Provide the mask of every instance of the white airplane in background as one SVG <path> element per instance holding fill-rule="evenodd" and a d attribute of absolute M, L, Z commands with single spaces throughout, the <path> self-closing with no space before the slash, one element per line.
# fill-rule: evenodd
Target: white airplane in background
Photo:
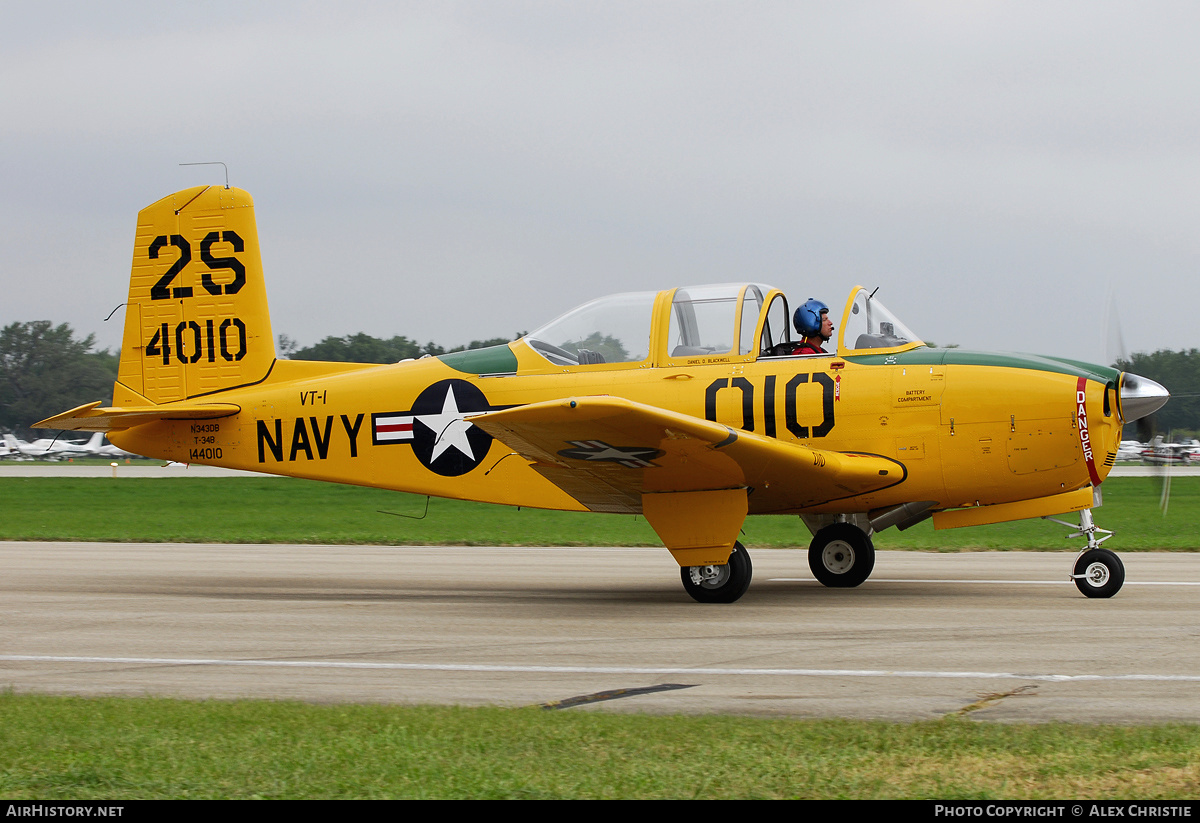
<path fill-rule="evenodd" d="M 84 443 L 48 438 L 43 438 L 30 442 L 24 441 L 9 433 L 4 436 L 4 441 L 10 452 L 15 452 L 27 457 L 38 458 L 61 459 L 65 457 L 89 455 L 89 451 Z"/>
<path fill-rule="evenodd" d="M 1152 464 L 1165 465 L 1179 464 L 1188 465 L 1195 461 L 1200 460 L 1200 441 L 1193 439 L 1182 443 L 1176 442 L 1166 442 L 1162 435 L 1157 435 L 1144 450 L 1142 454 L 1143 462 Z"/>
<path fill-rule="evenodd" d="M 1136 440 L 1122 440 L 1119 445 L 1116 457 L 1117 461 L 1135 460 L 1140 461 L 1146 448 L 1146 445 Z"/>
<path fill-rule="evenodd" d="M 100 432 L 95 432 L 89 440 L 84 444 L 87 454 L 100 457 L 121 459 L 126 458 L 139 457 L 141 456 L 121 449 L 110 443 L 106 443 L 104 433 Z"/>

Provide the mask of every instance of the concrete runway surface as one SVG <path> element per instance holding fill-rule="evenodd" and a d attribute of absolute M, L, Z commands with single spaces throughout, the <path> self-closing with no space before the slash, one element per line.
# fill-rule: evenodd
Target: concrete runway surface
<path fill-rule="evenodd" d="M 1073 553 L 950 553 L 880 552 L 873 578 L 856 590 L 826 590 L 810 577 L 804 551 L 752 550 L 755 580 L 745 598 L 732 605 L 697 605 L 683 592 L 675 565 L 665 550 L 636 548 L 518 548 L 145 544 L 0 543 L 0 685 L 19 692 L 478 705 L 524 706 L 580 699 L 582 709 L 661 713 L 716 713 L 913 720 L 961 714 L 997 722 L 1200 722 L 1200 555 L 1124 553 L 1128 583 L 1113 600 L 1086 600 L 1067 579 Z"/>

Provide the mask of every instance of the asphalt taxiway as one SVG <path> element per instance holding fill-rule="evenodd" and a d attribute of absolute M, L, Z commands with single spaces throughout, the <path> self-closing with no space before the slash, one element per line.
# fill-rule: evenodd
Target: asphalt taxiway
<path fill-rule="evenodd" d="M 999 722 L 1200 722 L 1200 555 L 1126 553 L 1127 586 L 1112 600 L 1086 600 L 1067 579 L 1073 553 L 1001 552 L 950 554 L 881 551 L 872 579 L 856 590 L 826 590 L 810 577 L 804 551 L 753 550 L 754 582 L 744 599 L 731 605 L 698 605 L 684 594 L 674 562 L 664 550 L 636 548 L 525 548 L 33 543 L 0 543 L 0 686 L 21 692 L 516 706 L 546 704 L 619 711 L 746 714 L 910 720 L 962 715 Z"/>

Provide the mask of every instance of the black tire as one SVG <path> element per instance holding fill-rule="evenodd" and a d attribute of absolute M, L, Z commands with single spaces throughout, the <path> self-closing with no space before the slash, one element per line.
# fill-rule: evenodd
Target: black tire
<path fill-rule="evenodd" d="M 814 537 L 809 550 L 809 563 L 811 571 L 818 581 L 827 587 L 842 588 L 856 587 L 865 581 L 874 569 L 875 551 L 870 537 L 857 527 L 848 523 L 837 523 L 819 530 Z"/>
<path fill-rule="evenodd" d="M 1125 573 L 1122 562 L 1114 552 L 1105 549 L 1095 548 L 1083 552 L 1075 563 L 1072 577 L 1080 592 L 1090 598 L 1110 598 L 1122 588 L 1125 578 Z"/>
<path fill-rule="evenodd" d="M 731 603 L 737 601 L 748 589 L 752 576 L 752 564 L 748 553 L 740 543 L 735 544 L 726 565 L 713 567 L 718 570 L 717 576 L 709 579 L 702 579 L 703 570 L 710 568 L 705 566 L 689 567 L 681 567 L 681 577 L 685 590 L 696 601 L 702 603 Z"/>

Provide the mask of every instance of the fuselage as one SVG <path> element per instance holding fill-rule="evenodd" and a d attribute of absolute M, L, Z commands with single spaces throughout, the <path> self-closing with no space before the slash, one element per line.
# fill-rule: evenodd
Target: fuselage
<path fill-rule="evenodd" d="M 1121 432 L 1115 397 L 1121 374 L 1113 369 L 1025 355 L 1001 355 L 923 348 L 887 355 L 760 357 L 749 362 L 721 363 L 705 359 L 659 367 L 616 368 L 600 366 L 552 367 L 520 340 L 505 347 L 377 367 L 278 361 L 265 382 L 222 393 L 221 400 L 241 406 L 237 415 L 210 421 L 162 421 L 109 435 L 119 447 L 155 457 L 493 503 L 569 510 L 583 507 L 531 468 L 529 462 L 460 419 L 461 415 L 575 396 L 612 395 L 721 423 L 732 428 L 825 450 L 874 454 L 893 459 L 905 468 L 903 481 L 879 491 L 801 509 L 789 498 L 787 483 L 763 484 L 748 495 L 750 513 L 858 512 L 914 501 L 937 501 L 937 508 L 983 505 L 1041 497 L 1100 483 L 1113 464 Z"/>

